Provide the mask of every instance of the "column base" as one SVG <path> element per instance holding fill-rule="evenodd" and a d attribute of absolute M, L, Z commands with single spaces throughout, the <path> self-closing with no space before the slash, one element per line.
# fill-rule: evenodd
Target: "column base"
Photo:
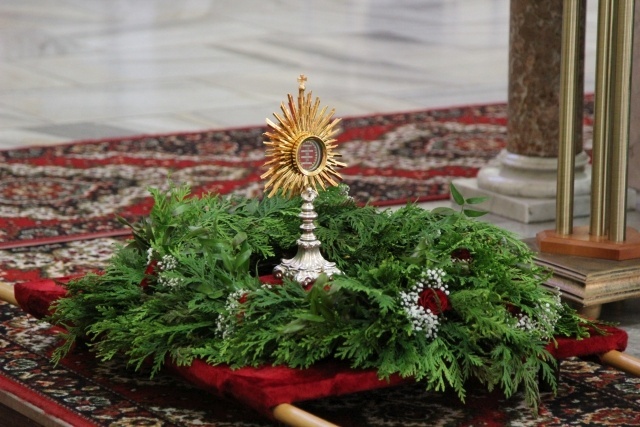
<path fill-rule="evenodd" d="M 524 224 L 556 220 L 556 198 L 518 197 L 501 194 L 478 187 L 478 180 L 474 178 L 452 180 L 455 186 L 465 198 L 474 197 L 488 197 L 487 201 L 476 206 L 494 214 L 514 220 Z M 574 217 L 584 217 L 590 215 L 590 194 L 574 196 Z M 627 205 L 630 210 L 635 209 L 637 195 L 635 190 L 629 189 L 627 195 Z"/>
<path fill-rule="evenodd" d="M 557 189 L 558 159 L 527 156 L 512 153 L 504 149 L 496 158 L 497 164 L 484 166 L 477 175 L 478 187 L 502 195 L 529 198 L 555 198 Z M 575 156 L 574 181 L 574 195 L 585 195 L 590 193 L 591 183 L 591 169 L 589 163 L 589 157 L 584 151 Z"/>

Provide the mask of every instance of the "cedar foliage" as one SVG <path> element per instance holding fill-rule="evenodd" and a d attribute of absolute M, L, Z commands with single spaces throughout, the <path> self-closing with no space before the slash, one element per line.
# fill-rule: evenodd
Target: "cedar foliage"
<path fill-rule="evenodd" d="M 382 378 L 397 374 L 422 381 L 428 389 L 439 391 L 452 389 L 464 400 L 468 380 L 479 380 L 489 391 L 497 387 L 508 396 L 523 388 L 528 403 L 535 409 L 539 397 L 538 380 L 540 376 L 555 389 L 554 361 L 545 348 L 554 335 L 587 337 L 586 324 L 551 291 L 541 286 L 548 273 L 533 263 L 533 255 L 515 235 L 472 218 L 481 214 L 468 207 L 479 200 L 463 198 L 452 186 L 452 195 L 460 210 L 444 208 L 428 211 L 410 203 L 394 211 L 357 206 L 342 186 L 322 191 L 314 203 L 318 216 L 316 232 L 325 258 L 336 263 L 343 273 L 330 280 L 323 275 L 307 290 L 287 279 L 280 285 L 264 285 L 258 279 L 282 259 L 295 256 L 299 227 L 300 198 L 288 199 L 281 196 L 256 200 L 212 194 L 191 198 L 188 186 L 174 186 L 166 193 L 151 189 L 155 204 L 149 217 L 137 224 L 130 224 L 134 238 L 116 251 L 104 274 L 87 276 L 69 283 L 67 297 L 59 300 L 49 321 L 65 328 L 64 343 L 53 355 L 59 361 L 77 340 L 84 340 L 99 357 L 106 360 L 123 353 L 137 370 L 151 360 L 151 376 L 169 359 L 177 364 L 189 364 L 197 357 L 213 364 L 225 363 L 234 367 L 267 364 L 307 367 L 326 358 L 343 359 L 354 368 L 376 368 Z M 440 315 L 435 339 L 414 328 L 398 297 L 417 282 L 425 270 L 443 269 L 452 309 Z"/>

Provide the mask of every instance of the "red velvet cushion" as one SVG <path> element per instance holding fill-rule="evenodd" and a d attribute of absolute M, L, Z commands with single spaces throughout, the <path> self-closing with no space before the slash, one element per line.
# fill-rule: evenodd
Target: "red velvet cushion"
<path fill-rule="evenodd" d="M 557 359 L 562 359 L 570 357 L 580 357 L 601 354 L 611 350 L 625 351 L 628 341 L 628 336 L 625 331 L 611 326 L 600 326 L 609 334 L 603 335 L 596 332 L 592 332 L 590 337 L 579 340 L 565 337 L 560 337 L 556 338 L 557 346 L 553 341 L 547 346 L 547 350 Z"/>
<path fill-rule="evenodd" d="M 195 386 L 218 395 L 231 397 L 269 416 L 273 407 L 279 404 L 295 402 L 376 389 L 411 381 L 413 379 L 403 379 L 398 376 L 393 376 L 387 381 L 379 379 L 375 370 L 351 370 L 345 363 L 333 362 L 318 363 L 306 369 L 294 369 L 283 366 L 266 366 L 258 368 L 242 368 L 234 370 L 225 365 L 211 366 L 200 360 L 196 360 L 191 366 L 185 367 L 170 366 L 173 370 Z"/>
<path fill-rule="evenodd" d="M 31 282 L 19 283 L 14 286 L 15 297 L 22 310 L 31 315 L 39 319 L 46 317 L 50 314 L 50 306 L 52 302 L 66 295 L 66 288 L 62 286 L 74 278 L 70 276 L 56 279 L 47 279 Z"/>

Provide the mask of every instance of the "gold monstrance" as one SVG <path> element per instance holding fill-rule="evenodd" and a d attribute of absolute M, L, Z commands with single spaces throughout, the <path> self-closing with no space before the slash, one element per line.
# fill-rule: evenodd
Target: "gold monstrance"
<path fill-rule="evenodd" d="M 337 133 L 335 126 L 341 119 L 332 119 L 334 108 L 328 114 L 326 106 L 319 111 L 320 101 L 317 97 L 312 104 L 312 93 L 305 95 L 305 76 L 300 74 L 297 104 L 291 94 L 288 95 L 288 105 L 281 104 L 282 117 L 274 112 L 277 124 L 267 119 L 269 129 L 264 135 L 270 140 L 263 142 L 269 147 L 266 151 L 268 171 L 260 177 L 268 180 L 265 184 L 265 191 L 271 187 L 268 197 L 273 196 L 280 188 L 285 196 L 301 195 L 303 202 L 300 215 L 302 235 L 298 240 L 298 250 L 295 258 L 282 260 L 281 264 L 274 268 L 274 275 L 280 278 L 285 276 L 305 285 L 315 280 L 321 273 L 325 273 L 330 277 L 341 272 L 334 264 L 324 259 L 319 250 L 321 244 L 314 234 L 316 214 L 312 202 L 318 196 L 317 187 L 324 189 L 329 185 L 336 186 L 341 177 L 335 168 L 347 165 L 334 159 L 341 156 L 334 152 L 336 139 L 331 138 Z"/>

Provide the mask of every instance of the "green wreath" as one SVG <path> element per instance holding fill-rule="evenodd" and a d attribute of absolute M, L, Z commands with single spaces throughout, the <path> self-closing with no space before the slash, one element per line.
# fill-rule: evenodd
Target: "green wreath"
<path fill-rule="evenodd" d="M 395 374 L 414 377 L 432 391 L 453 389 L 464 401 L 468 380 L 476 379 L 489 390 L 500 388 L 508 398 L 522 387 L 528 404 L 535 409 L 539 399 L 539 377 L 555 388 L 555 361 L 545 349 L 554 336 L 587 337 L 587 324 L 560 300 L 559 293 L 541 286 L 550 273 L 533 263 L 533 254 L 518 237 L 495 226 L 473 219 L 479 213 L 467 207 L 478 200 L 463 198 L 452 186 L 452 195 L 461 210 L 443 208 L 427 211 L 411 203 L 394 211 L 356 205 L 342 186 L 322 191 L 314 203 L 318 216 L 316 234 L 322 245 L 323 255 L 344 273 L 329 280 L 322 275 L 307 289 L 286 279 L 280 284 L 263 283 L 259 276 L 268 274 L 276 263 L 295 254 L 301 201 L 278 195 L 260 200 L 210 194 L 191 198 L 188 186 L 174 186 L 166 193 L 151 189 L 155 204 L 148 219 L 131 226 L 134 238 L 125 246 L 119 247 L 102 275 L 89 275 L 68 284 L 69 296 L 58 301 L 50 321 L 65 328 L 65 342 L 53 355 L 58 362 L 78 339 L 86 340 L 99 357 L 106 360 L 123 353 L 137 369 L 147 360 L 153 360 L 152 375 L 169 359 L 178 364 L 190 364 L 195 357 L 236 367 L 267 364 L 307 367 L 326 358 L 342 359 L 355 368 L 376 368 L 382 378 Z"/>

